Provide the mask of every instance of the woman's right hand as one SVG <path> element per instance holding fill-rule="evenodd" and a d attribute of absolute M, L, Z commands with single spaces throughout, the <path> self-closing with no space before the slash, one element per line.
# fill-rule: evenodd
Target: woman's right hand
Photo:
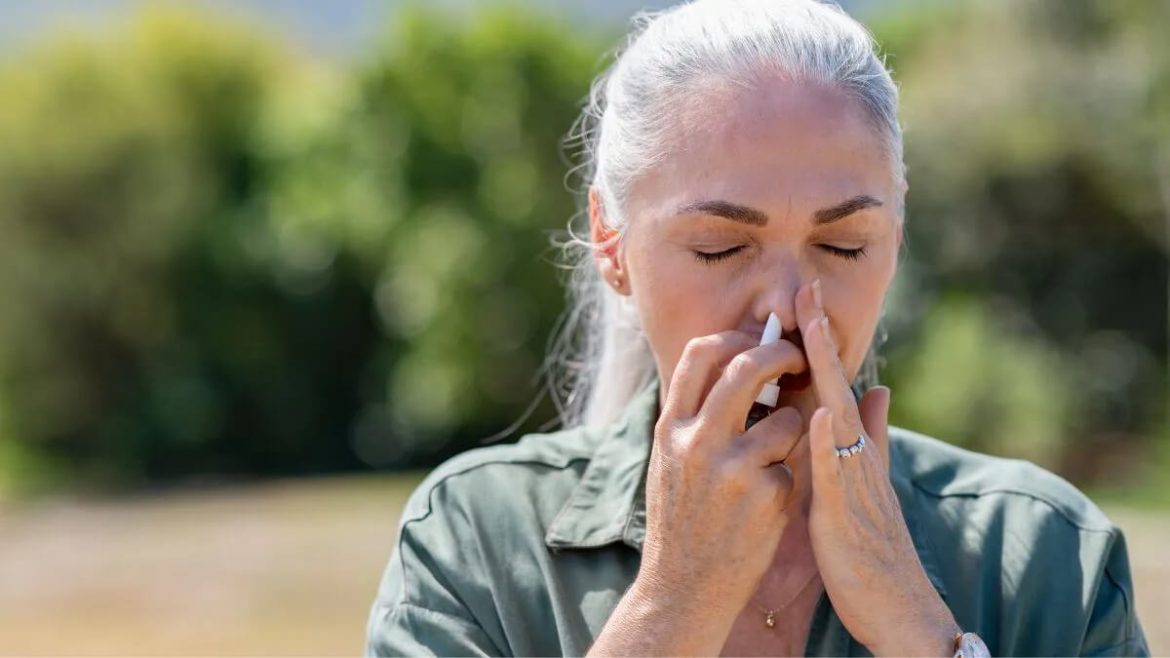
<path fill-rule="evenodd" d="M 744 432 L 745 419 L 762 385 L 786 373 L 798 374 L 808 368 L 803 351 L 786 339 L 761 347 L 757 337 L 736 330 L 691 339 L 677 364 L 655 430 L 646 483 L 647 531 L 636 585 L 640 594 L 695 620 L 719 621 L 729 630 L 737 614 L 745 606 L 771 562 L 787 521 L 786 508 L 795 497 L 791 470 L 783 463 L 804 433 L 802 416 L 794 407 L 781 407 Z"/>

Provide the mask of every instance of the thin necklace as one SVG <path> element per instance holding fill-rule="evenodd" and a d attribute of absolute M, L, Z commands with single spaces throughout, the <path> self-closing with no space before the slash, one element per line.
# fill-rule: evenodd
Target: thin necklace
<path fill-rule="evenodd" d="M 782 611 L 796 601 L 812 583 L 816 581 L 819 575 L 819 571 L 814 570 L 811 578 L 783 605 L 773 609 L 766 608 L 757 603 L 754 596 L 749 600 L 755 607 L 765 614 L 765 625 L 769 628 L 774 628 L 776 621 L 776 613 Z"/>

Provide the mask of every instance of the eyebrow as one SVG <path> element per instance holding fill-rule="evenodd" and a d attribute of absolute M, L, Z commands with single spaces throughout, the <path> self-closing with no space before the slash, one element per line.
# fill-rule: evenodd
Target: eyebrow
<path fill-rule="evenodd" d="M 766 226 L 770 218 L 767 214 L 757 209 L 723 200 L 703 200 L 684 205 L 677 210 L 676 215 L 695 214 L 704 214 L 722 217 L 737 222 L 755 226 Z M 838 204 L 818 210 L 813 215 L 813 224 L 820 225 L 837 221 L 864 209 L 884 205 L 879 199 L 869 195 L 858 195 Z"/>

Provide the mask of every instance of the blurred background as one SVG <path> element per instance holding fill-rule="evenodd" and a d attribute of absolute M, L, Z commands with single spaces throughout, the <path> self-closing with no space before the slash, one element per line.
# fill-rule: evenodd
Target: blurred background
<path fill-rule="evenodd" d="M 545 345 L 565 301 L 549 240 L 575 211 L 560 142 L 633 10 L 671 2 L 548 0 L 544 2 L 198 1 L 183 2 L 56 1 L 0 4 L 0 654 L 351 655 L 362 650 L 367 611 L 389 553 L 403 500 L 429 467 L 494 435 L 536 431 L 555 416 L 539 376 Z M 883 378 L 895 393 L 891 422 L 981 451 L 1036 461 L 1087 490 L 1128 534 L 1141 616 L 1155 653 L 1170 653 L 1170 442 L 1168 361 L 1170 296 L 1170 5 L 1163 0 L 925 2 L 868 0 L 845 5 L 875 32 L 903 89 L 909 178 L 907 255 L 891 298 Z"/>

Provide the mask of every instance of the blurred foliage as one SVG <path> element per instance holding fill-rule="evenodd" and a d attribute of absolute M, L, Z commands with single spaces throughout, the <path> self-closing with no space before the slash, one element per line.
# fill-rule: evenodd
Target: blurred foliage
<path fill-rule="evenodd" d="M 132 482 L 180 475 L 323 471 L 408 462 L 438 448 L 462 430 L 468 437 L 501 427 L 534 392 L 540 342 L 562 297 L 555 276 L 538 261 L 548 237 L 538 229 L 571 212 L 556 144 L 590 75 L 597 48 L 564 37 L 562 27 L 511 13 L 490 14 L 471 26 L 453 26 L 433 14 L 407 14 L 379 56 L 344 78 L 240 29 L 193 14 L 151 12 L 110 40 L 63 39 L 9 63 L 0 74 L 0 232 L 0 401 L 4 466 L 11 487 L 51 474 L 100 483 Z"/>
<path fill-rule="evenodd" d="M 564 303 L 559 272 L 550 262 L 548 236 L 574 212 L 559 148 L 611 40 L 517 8 L 481 9 L 463 19 L 416 7 L 398 14 L 370 56 L 357 62 L 318 62 L 240 25 L 186 12 L 148 11 L 104 39 L 66 34 L 0 64 L 0 431 L 0 490 L 42 484 L 133 484 L 185 476 L 316 472 L 430 463 L 510 424 L 540 392 L 538 374 L 547 338 Z M 908 249 L 890 304 L 887 381 L 894 390 L 893 422 L 973 448 L 1037 460 L 1085 483 L 1158 477 L 1145 454 L 1167 455 L 1167 235 L 1170 225 L 1170 45 L 1162 36 L 1170 8 L 1158 0 L 1071 0 L 1060 3 L 945 3 L 870 19 L 903 89 L 909 174 Z M 546 401 L 517 434 L 552 416 Z"/>
<path fill-rule="evenodd" d="M 5 412 L 3 441 L 55 468 L 34 473 L 8 468 L 8 479 L 50 474 L 81 481 L 120 482 L 191 473 L 263 472 L 352 466 L 358 463 L 338 434 L 357 407 L 353 393 L 378 336 L 368 305 L 368 290 L 348 256 L 307 252 L 303 245 L 282 242 L 266 206 L 274 172 L 257 139 L 278 86 L 300 84 L 291 61 L 277 45 L 231 25 L 199 21 L 186 15 L 148 12 L 131 27 L 105 42 L 67 37 L 8 63 L 0 74 L 0 181 L 0 286 L 0 398 Z M 289 260 L 326 259 L 330 270 L 309 289 Z"/>
<path fill-rule="evenodd" d="M 1070 392 L 1067 386 L 1067 367 L 1044 341 L 1024 339 L 1010 332 L 999 331 L 993 313 L 971 300 L 944 300 L 933 308 L 911 353 L 906 355 L 909 366 L 896 390 L 900 400 L 899 412 L 909 419 L 909 426 L 960 442 L 986 452 L 1014 455 L 1040 462 L 1051 462 L 1063 447 L 1062 420 L 1069 417 Z"/>
<path fill-rule="evenodd" d="M 564 300 L 563 288 L 548 257 L 549 234 L 575 211 L 564 184 L 566 168 L 557 145 L 572 120 L 598 60 L 599 43 L 569 35 L 560 23 L 510 10 L 486 10 L 464 25 L 441 15 L 415 10 L 399 16 L 395 33 L 357 77 L 353 101 L 306 151 L 290 154 L 276 198 L 281 214 L 304 231 L 326 238 L 360 256 L 372 286 L 372 304 L 382 336 L 371 381 L 362 393 L 365 404 L 353 427 L 353 447 L 366 464 L 396 465 L 418 450 L 460 449 L 514 421 L 542 387 L 537 375 L 543 356 L 544 341 Z"/>
<path fill-rule="evenodd" d="M 1080 481 L 1127 478 L 1142 468 L 1147 450 L 1167 424 L 1167 241 L 1170 237 L 1170 49 L 1164 38 L 1170 5 L 1154 0 L 1114 3 L 1079 0 L 1059 3 L 958 3 L 926 21 L 887 16 L 891 60 L 903 90 L 910 189 L 907 207 L 908 253 L 896 295 L 889 378 L 903 399 L 895 421 L 956 442 L 996 453 L 1035 459 Z"/>

